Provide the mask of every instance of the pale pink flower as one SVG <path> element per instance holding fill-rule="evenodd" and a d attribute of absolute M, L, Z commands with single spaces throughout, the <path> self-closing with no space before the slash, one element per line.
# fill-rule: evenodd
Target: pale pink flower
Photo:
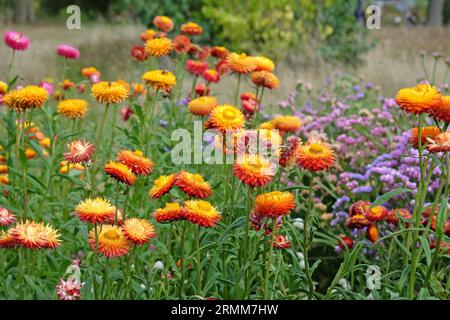
<path fill-rule="evenodd" d="M 9 210 L 3 207 L 0 207 L 0 226 L 8 226 L 12 224 L 16 221 L 17 217 Z"/>
<path fill-rule="evenodd" d="M 14 50 L 23 51 L 27 49 L 29 45 L 29 37 L 24 34 L 19 32 L 13 31 L 6 31 L 4 34 L 4 41 L 6 45 Z"/>
<path fill-rule="evenodd" d="M 60 300 L 75 300 L 81 297 L 81 291 L 80 291 L 84 284 L 77 280 L 69 279 L 66 281 L 63 279 L 61 279 L 59 284 L 56 287 L 56 293 Z"/>
<path fill-rule="evenodd" d="M 70 151 L 64 154 L 65 160 L 71 163 L 84 163 L 90 161 L 92 155 L 95 150 L 94 145 L 90 143 L 83 140 L 75 140 L 66 145 Z"/>

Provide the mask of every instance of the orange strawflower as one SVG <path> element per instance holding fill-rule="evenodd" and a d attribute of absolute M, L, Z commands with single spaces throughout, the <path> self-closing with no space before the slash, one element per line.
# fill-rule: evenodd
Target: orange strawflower
<path fill-rule="evenodd" d="M 193 22 L 189 22 L 187 23 L 182 25 L 180 29 L 182 33 L 184 33 L 190 35 L 199 35 L 203 33 L 203 28 L 199 25 Z"/>
<path fill-rule="evenodd" d="M 214 46 L 211 50 L 211 55 L 220 59 L 226 59 L 229 53 L 229 50 L 226 48 L 222 46 Z"/>
<path fill-rule="evenodd" d="M 138 150 L 134 151 L 126 150 L 121 150 L 118 155 L 117 160 L 125 165 L 130 168 L 132 172 L 138 175 L 143 175 L 145 176 L 151 174 L 155 165 L 151 160 L 144 157 L 142 152 Z"/>
<path fill-rule="evenodd" d="M 173 43 L 175 51 L 180 54 L 186 53 L 190 50 L 192 46 L 191 42 L 189 38 L 183 35 L 177 35 L 174 39 Z"/>
<path fill-rule="evenodd" d="M 3 174 L 1 175 L 0 176 L 0 185 L 6 185 L 10 184 L 9 176 L 6 174 L 7 175 Z"/>
<path fill-rule="evenodd" d="M 295 198 L 293 194 L 289 192 L 274 191 L 258 195 L 255 200 L 255 208 L 254 210 L 255 214 L 266 217 L 270 217 L 275 218 L 279 216 L 287 215 L 294 209 L 296 205 Z"/>
<path fill-rule="evenodd" d="M 102 198 L 98 197 L 93 199 L 89 198 L 82 201 L 76 206 L 75 211 L 81 221 L 90 223 L 95 224 L 99 223 L 103 223 L 115 220 L 116 208 L 117 207 L 113 206 L 109 200 Z"/>
<path fill-rule="evenodd" d="M 212 83 L 216 83 L 220 81 L 220 74 L 214 69 L 208 69 L 203 72 L 202 76 L 207 82 Z"/>
<path fill-rule="evenodd" d="M 225 104 L 218 106 L 211 111 L 210 118 L 206 124 L 208 128 L 213 128 L 219 130 L 223 133 L 228 130 L 235 130 L 243 128 L 245 124 L 245 118 L 241 110 L 233 106 Z"/>
<path fill-rule="evenodd" d="M 170 92 L 172 88 L 176 83 L 176 79 L 174 75 L 170 72 L 166 70 L 155 70 L 147 72 L 142 76 L 142 79 L 146 81 L 147 84 L 156 90 L 162 90 L 168 92 Z"/>
<path fill-rule="evenodd" d="M 0 174 L 7 174 L 9 170 L 8 171 L 8 166 L 6 165 L 0 164 Z"/>
<path fill-rule="evenodd" d="M 426 127 L 422 127 L 421 130 L 421 145 L 425 145 L 425 144 L 429 143 L 428 139 L 434 139 L 437 135 L 441 133 L 441 131 L 438 127 L 434 126 L 430 126 Z M 413 145 L 414 148 L 418 148 L 418 127 L 411 129 L 410 133 L 410 137 L 409 141 L 411 145 Z"/>
<path fill-rule="evenodd" d="M 122 84 L 118 82 L 111 82 L 101 81 L 101 82 L 94 84 L 91 89 L 91 94 L 99 103 L 106 104 L 114 104 L 123 102 L 129 95 L 128 89 Z"/>
<path fill-rule="evenodd" d="M 286 140 L 286 145 L 283 149 L 282 147 L 279 163 L 282 167 L 288 167 L 294 165 L 296 161 L 296 154 L 302 142 L 300 138 L 296 137 L 291 137 Z"/>
<path fill-rule="evenodd" d="M 208 62 L 206 61 L 201 61 L 193 60 L 189 59 L 191 60 L 187 60 L 185 64 L 185 69 L 194 75 L 202 75 L 208 68 Z"/>
<path fill-rule="evenodd" d="M 291 243 L 291 241 L 289 241 L 287 235 L 281 235 L 275 234 L 274 237 L 273 248 L 280 249 L 286 249 L 290 247 Z"/>
<path fill-rule="evenodd" d="M 152 39 L 156 36 L 157 32 L 156 31 L 152 29 L 150 29 L 143 31 L 140 35 L 140 39 L 145 42 Z"/>
<path fill-rule="evenodd" d="M 167 38 L 154 38 L 152 39 L 147 41 L 145 45 L 145 52 L 150 56 L 159 57 L 167 55 L 173 50 L 173 44 L 171 40 Z"/>
<path fill-rule="evenodd" d="M 160 208 L 156 209 L 153 215 L 154 218 L 157 222 L 161 223 L 175 221 L 180 220 L 184 218 L 184 212 L 179 204 L 180 203 L 171 202 L 173 203 L 166 203 L 164 208 Z"/>
<path fill-rule="evenodd" d="M 35 158 L 37 156 L 37 152 L 34 150 L 30 148 L 27 148 L 25 152 L 26 158 L 28 160 Z"/>
<path fill-rule="evenodd" d="M 98 238 L 98 252 L 103 255 L 110 258 L 122 256 L 128 253 L 130 246 L 129 241 L 125 237 L 121 227 L 113 225 L 103 225 L 102 229 L 99 231 Z M 91 247 L 95 252 L 97 248 L 96 237 L 95 230 L 91 230 L 89 233 L 89 243 Z"/>
<path fill-rule="evenodd" d="M 114 161 L 109 161 L 108 163 L 104 165 L 104 172 L 110 176 L 111 177 L 122 183 L 129 185 L 133 185 L 136 181 L 137 177 L 135 176 L 130 168 L 122 163 Z"/>
<path fill-rule="evenodd" d="M 200 116 L 204 116 L 209 115 L 212 110 L 218 105 L 216 98 L 211 96 L 204 96 L 191 100 L 188 104 L 189 112 L 190 112 L 195 115 Z"/>
<path fill-rule="evenodd" d="M 279 85 L 279 79 L 272 73 L 268 71 L 257 71 L 252 74 L 252 82 L 257 86 L 258 86 L 270 89 L 274 89 L 278 87 Z"/>
<path fill-rule="evenodd" d="M 441 104 L 437 105 L 435 105 L 431 108 L 430 113 L 434 118 L 440 121 L 450 122 L 450 96 L 443 96 L 442 99 Z"/>
<path fill-rule="evenodd" d="M 365 227 L 370 225 L 371 223 L 366 217 L 365 215 L 361 214 L 355 214 L 357 215 L 350 216 L 346 221 L 346 227 L 354 229 L 353 228 L 361 229 Z"/>
<path fill-rule="evenodd" d="M 87 78 L 90 78 L 92 75 L 96 74 L 100 75 L 100 73 L 96 68 L 91 66 L 92 67 L 87 67 L 82 69 L 82 75 Z"/>
<path fill-rule="evenodd" d="M 275 174 L 275 165 L 268 160 L 264 158 L 259 155 L 244 155 L 243 157 L 239 157 L 233 167 L 233 171 L 234 175 L 244 183 L 252 187 L 263 186 L 270 182 Z"/>
<path fill-rule="evenodd" d="M 254 61 L 251 57 L 248 57 L 245 53 L 239 54 L 233 52 L 228 55 L 226 60 L 227 64 L 232 71 L 236 73 L 242 74 L 246 74 L 251 72 L 255 70 L 256 69 L 256 65 Z"/>
<path fill-rule="evenodd" d="M 176 174 L 166 175 L 162 175 L 155 180 L 154 185 L 150 191 L 149 190 L 149 195 L 153 198 L 155 199 L 160 197 L 169 192 L 175 183 L 176 179 Z"/>
<path fill-rule="evenodd" d="M 132 218 L 124 221 L 122 228 L 123 233 L 128 240 L 133 243 L 138 245 L 142 245 L 149 242 L 153 238 L 156 236 L 155 228 L 151 223 L 144 219 Z"/>
<path fill-rule="evenodd" d="M 396 97 L 396 101 L 399 106 L 403 110 L 408 113 L 419 114 L 432 110 L 441 105 L 442 101 L 442 97 L 439 92 L 437 88 L 428 84 L 419 84 L 415 87 L 400 89 Z"/>
<path fill-rule="evenodd" d="M 220 221 L 221 217 L 221 213 L 212 205 L 208 202 L 203 200 L 192 200 L 184 202 L 184 217 L 188 220 L 194 223 L 204 227 L 213 227 Z"/>
<path fill-rule="evenodd" d="M 384 206 L 376 206 L 367 210 L 366 215 L 367 219 L 374 222 L 378 222 L 383 220 L 387 215 L 388 211 Z"/>
<path fill-rule="evenodd" d="M 275 128 L 279 130 L 283 133 L 288 132 L 294 132 L 298 130 L 301 126 L 302 122 L 301 122 L 300 118 L 299 118 L 295 116 L 276 116 L 271 122 Z"/>
<path fill-rule="evenodd" d="M 297 160 L 297 164 L 304 169 L 311 171 L 320 171 L 328 169 L 334 165 L 335 161 L 335 154 L 333 149 L 328 145 L 320 141 L 311 141 L 306 144 L 299 147 L 296 153 Z"/>
<path fill-rule="evenodd" d="M 399 220 L 399 217 L 401 217 L 405 219 L 410 219 L 413 217 L 412 216 L 408 209 L 402 208 L 398 208 L 390 210 L 389 210 L 385 219 L 387 223 L 397 225 Z"/>
<path fill-rule="evenodd" d="M 366 235 L 369 240 L 373 243 L 375 243 L 379 238 L 379 232 L 377 227 L 375 224 L 371 224 L 368 228 L 366 232 Z"/>
<path fill-rule="evenodd" d="M 446 132 L 440 133 L 434 137 L 432 138 L 428 138 L 427 137 L 428 141 L 427 149 L 431 152 L 449 152 L 450 150 L 450 132 Z"/>
<path fill-rule="evenodd" d="M 174 27 L 174 23 L 173 22 L 169 17 L 165 16 L 156 16 L 153 20 L 153 24 L 160 30 L 164 32 L 168 32 L 172 31 Z"/>
<path fill-rule="evenodd" d="M 175 183 L 182 191 L 191 197 L 200 198 L 205 198 L 209 197 L 212 193 L 212 189 L 208 182 L 204 181 L 203 177 L 199 174 L 193 174 L 189 172 L 185 171 L 180 171 L 177 176 Z"/>

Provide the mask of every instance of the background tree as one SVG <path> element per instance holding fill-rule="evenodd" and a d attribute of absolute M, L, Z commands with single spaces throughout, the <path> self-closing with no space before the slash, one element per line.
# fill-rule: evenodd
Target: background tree
<path fill-rule="evenodd" d="M 16 23 L 20 24 L 24 24 L 32 22 L 35 20 L 35 1 L 31 0 L 16 0 L 14 4 L 14 8 L 13 21 Z"/>
<path fill-rule="evenodd" d="M 443 15 L 445 0 L 429 0 L 428 6 L 427 21 L 427 25 L 434 26 L 442 26 L 443 24 Z"/>

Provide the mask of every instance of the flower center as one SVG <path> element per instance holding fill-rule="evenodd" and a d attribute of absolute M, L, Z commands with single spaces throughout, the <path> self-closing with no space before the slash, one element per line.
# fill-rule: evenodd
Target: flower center
<path fill-rule="evenodd" d="M 111 240 L 116 240 L 120 238 L 120 235 L 116 232 L 118 231 L 112 230 L 108 230 L 110 231 L 105 232 L 104 236 L 108 239 Z"/>
<path fill-rule="evenodd" d="M 312 144 L 310 147 L 310 151 L 315 154 L 319 154 L 319 153 L 323 152 L 323 147 L 320 145 L 316 144 Z"/>
<path fill-rule="evenodd" d="M 233 120 L 236 116 L 236 112 L 235 110 L 227 109 L 223 112 L 223 117 L 228 120 Z"/>
<path fill-rule="evenodd" d="M 211 207 L 211 206 L 208 202 L 202 201 L 198 203 L 198 206 L 201 210 L 205 210 L 206 211 L 210 209 Z"/>

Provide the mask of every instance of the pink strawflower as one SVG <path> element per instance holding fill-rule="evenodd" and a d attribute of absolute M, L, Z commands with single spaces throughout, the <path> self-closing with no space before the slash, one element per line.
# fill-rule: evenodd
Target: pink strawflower
<path fill-rule="evenodd" d="M 5 209 L 7 208 L 1 207 L 0 208 L 0 226 L 8 226 L 12 224 L 16 221 L 17 217 L 12 212 L 12 211 Z"/>
<path fill-rule="evenodd" d="M 66 282 L 64 279 L 61 279 L 59 284 L 56 287 L 56 293 L 60 300 L 75 300 L 81 297 L 81 293 L 80 291 L 84 284 L 79 281 L 70 279 L 69 278 Z"/>
<path fill-rule="evenodd" d="M 66 145 L 70 151 L 64 154 L 64 159 L 70 163 L 85 163 L 90 161 L 92 155 L 95 150 L 94 145 L 90 143 L 83 140 L 75 140 Z"/>
<path fill-rule="evenodd" d="M 41 81 L 40 87 L 44 88 L 49 94 L 49 95 L 53 95 L 54 91 L 54 87 L 52 83 L 44 81 L 42 83 Z"/>
<path fill-rule="evenodd" d="M 19 32 L 13 31 L 6 31 L 4 34 L 4 41 L 6 45 L 14 50 L 23 51 L 27 49 L 29 45 L 29 37 L 24 34 Z"/>
<path fill-rule="evenodd" d="M 128 121 L 131 116 L 134 112 L 130 107 L 126 106 L 125 106 L 121 108 L 121 115 L 124 122 Z"/>
<path fill-rule="evenodd" d="M 99 72 L 94 72 L 96 73 L 92 73 L 89 77 L 89 81 L 90 79 L 91 83 L 95 84 L 100 82 L 101 80 L 100 76 L 101 76 Z"/>
<path fill-rule="evenodd" d="M 63 57 L 70 59 L 78 59 L 80 55 L 80 54 L 79 50 L 74 47 L 71 46 L 66 44 L 62 44 L 57 47 L 57 54 Z"/>

